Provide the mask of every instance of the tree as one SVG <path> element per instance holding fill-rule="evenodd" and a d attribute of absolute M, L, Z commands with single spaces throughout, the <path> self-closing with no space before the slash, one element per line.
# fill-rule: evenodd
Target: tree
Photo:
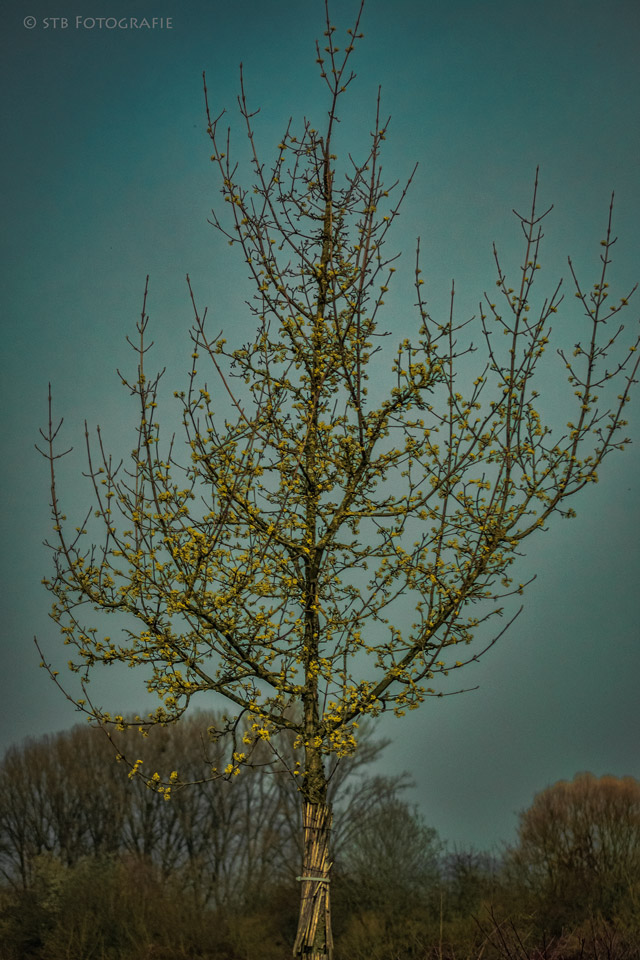
<path fill-rule="evenodd" d="M 0 764 L 0 872 L 12 883 L 27 888 L 31 885 L 34 859 L 41 854 L 52 853 L 64 864 L 69 865 L 86 855 L 108 855 L 119 848 L 130 798 L 123 791 L 123 785 L 114 764 L 107 765 L 109 743 L 94 730 L 77 727 L 63 734 L 46 736 L 9 749 Z"/>
<path fill-rule="evenodd" d="M 390 709 L 399 715 L 451 690 L 439 681 L 481 656 L 497 639 L 484 625 L 503 611 L 503 600 L 526 586 L 511 578 L 511 566 L 527 537 L 544 528 L 553 515 L 573 516 L 568 500 L 593 481 L 604 458 L 625 446 L 623 413 L 638 366 L 637 338 L 624 348 L 620 330 L 609 332 L 630 297 L 614 302 L 607 286 L 613 243 L 611 212 L 601 251 L 602 268 L 592 288 L 585 288 L 569 266 L 587 324 L 571 355 L 559 351 L 578 402 L 565 433 L 556 437 L 537 409 L 536 376 L 545 363 L 551 322 L 564 303 L 559 281 L 536 301 L 543 217 L 537 209 L 537 175 L 529 214 L 517 215 L 523 232 L 523 260 L 512 286 L 496 251 L 497 296 L 485 296 L 474 321 L 457 319 L 453 285 L 448 316 L 432 317 L 424 300 L 418 246 L 415 271 L 416 334 L 400 343 L 391 365 L 392 386 L 380 402 L 368 379 L 383 336 L 377 325 L 396 269 L 384 246 L 410 184 L 384 186 L 380 155 L 388 127 L 377 104 L 369 148 L 361 160 L 335 153 L 340 101 L 354 79 L 350 67 L 363 6 L 340 51 L 327 7 L 325 38 L 316 54 L 329 102 L 322 133 L 306 119 L 298 132 L 287 126 L 271 167 L 261 161 L 242 75 L 239 105 L 249 144 L 253 183 L 243 187 L 229 134 L 207 104 L 208 129 L 225 204 L 212 221 L 241 255 L 256 286 L 251 308 L 257 323 L 256 339 L 234 349 L 208 331 L 189 282 L 194 314 L 191 376 L 185 391 L 178 392 L 189 455 L 185 465 L 173 440 L 163 446 L 157 407 L 160 376 L 147 373 L 147 283 L 137 334 L 137 373 L 121 379 L 139 404 L 138 440 L 128 463 L 112 461 L 98 431 L 97 451 L 87 434 L 88 470 L 97 503 L 80 527 L 68 529 L 56 484 L 59 428 L 50 412 L 44 452 L 51 465 L 54 573 L 46 583 L 55 598 L 52 614 L 75 657 L 69 663 L 82 688 L 67 695 L 106 729 L 128 723 L 92 702 L 87 684 L 96 665 L 120 663 L 145 670 L 147 688 L 161 699 L 157 710 L 134 721 L 142 730 L 178 719 L 200 693 L 225 697 L 232 713 L 222 729 L 233 734 L 232 756 L 210 775 L 234 778 L 265 741 L 278 753 L 278 734 L 289 732 L 298 755 L 289 768 L 302 797 L 304 841 L 300 919 L 294 955 L 312 958 L 332 956 L 327 756 L 344 757 L 356 748 L 358 720 Z M 183 781 L 156 772 L 147 779 L 162 792 Z M 474 365 L 473 346 L 463 340 L 473 328 L 483 347 L 484 359 Z M 116 625 L 117 638 L 94 625 L 100 610 Z M 200 360 L 209 362 L 215 388 L 199 377 Z M 97 520 L 105 527 L 101 542 L 93 532 Z"/>
<path fill-rule="evenodd" d="M 428 924 L 434 895 L 440 880 L 440 858 L 443 847 L 435 830 L 425 824 L 423 818 L 402 799 L 395 798 L 380 804 L 361 820 L 358 830 L 340 848 L 340 857 L 336 864 L 334 895 L 338 931 L 342 914 L 345 931 L 342 947 L 350 957 L 357 953 L 357 943 L 371 956 L 375 956 L 409 955 L 408 944 L 413 940 L 418 926 L 425 928 Z"/>
<path fill-rule="evenodd" d="M 363 819 L 359 832 L 345 845 L 342 868 L 354 885 L 359 903 L 382 911 L 393 899 L 395 908 L 410 901 L 416 904 L 439 878 L 439 857 L 442 847 L 433 828 L 426 826 L 422 817 L 402 800 L 394 799 L 378 807 Z"/>
<path fill-rule="evenodd" d="M 283 767 L 267 778 L 260 767 L 249 768 L 239 782 L 206 782 L 211 765 L 223 762 L 227 746 L 223 738 L 213 746 L 207 742 L 206 729 L 222 724 L 216 713 L 195 711 L 174 725 L 152 728 L 145 743 L 145 760 L 160 768 L 167 758 L 179 757 L 183 777 L 191 779 L 191 789 L 178 792 L 169 804 L 137 777 L 131 785 L 113 762 L 112 746 L 99 729 L 83 725 L 10 748 L 0 763 L 0 872 L 12 886 L 26 891 L 33 887 L 34 870 L 43 856 L 53 857 L 64 868 L 75 866 L 84 859 L 126 857 L 149 864 L 191 894 L 199 909 L 208 906 L 226 910 L 254 908 L 269 888 L 294 885 L 297 869 L 291 866 L 298 858 L 299 800 Z M 363 727 L 358 753 L 341 764 L 331 782 L 331 795 L 339 793 L 334 806 L 335 831 L 341 848 L 354 836 L 361 821 L 392 804 L 398 805 L 407 780 L 404 776 L 391 778 L 372 775 L 370 769 L 389 742 L 373 740 L 371 728 Z M 136 747 L 137 730 L 129 729 L 114 735 L 122 755 Z"/>
<path fill-rule="evenodd" d="M 620 910 L 637 900 L 640 871 L 640 782 L 632 777 L 595 776 L 589 773 L 580 773 L 571 781 L 560 781 L 537 794 L 531 806 L 520 814 L 517 845 L 510 851 L 507 863 L 510 871 L 536 897 L 544 919 L 559 926 L 570 921 L 580 921 L 600 913 L 610 921 Z"/>
<path fill-rule="evenodd" d="M 477 911 L 483 899 L 490 899 L 496 887 L 499 863 L 494 855 L 484 852 L 479 852 L 472 849 L 462 849 L 458 848 L 446 854 L 443 864 L 444 886 L 448 908 L 451 913 L 463 916 L 469 916 Z"/>

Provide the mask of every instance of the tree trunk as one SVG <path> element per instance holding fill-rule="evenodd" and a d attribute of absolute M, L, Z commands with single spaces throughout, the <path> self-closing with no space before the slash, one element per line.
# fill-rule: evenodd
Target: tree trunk
<path fill-rule="evenodd" d="M 301 883 L 301 899 L 298 929 L 293 951 L 294 960 L 333 960 L 333 942 L 330 909 L 330 879 L 329 841 L 332 818 L 330 806 L 326 804 L 303 802 L 304 851 L 302 873 L 298 879 Z"/>

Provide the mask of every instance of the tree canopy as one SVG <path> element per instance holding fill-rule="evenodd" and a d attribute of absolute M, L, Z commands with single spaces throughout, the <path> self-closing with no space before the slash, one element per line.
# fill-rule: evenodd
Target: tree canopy
<path fill-rule="evenodd" d="M 481 623 L 502 612 L 503 597 L 524 590 L 510 570 L 525 539 L 545 526 L 554 514 L 574 515 L 566 501 L 597 478 L 603 458 L 625 446 L 623 411 L 638 367 L 637 335 L 625 347 L 615 322 L 630 296 L 613 300 L 607 280 L 613 245 L 611 214 L 601 246 L 601 271 L 592 287 L 582 286 L 570 262 L 576 297 L 585 315 L 584 336 L 572 349 L 557 348 L 577 400 L 563 435 L 538 413 L 536 383 L 555 320 L 568 308 L 557 280 L 538 295 L 543 214 L 537 210 L 537 177 L 529 213 L 517 216 L 523 233 L 523 260 L 515 278 L 508 277 L 495 250 L 497 291 L 482 298 L 476 318 L 457 320 L 453 286 L 449 316 L 430 316 L 418 259 L 415 271 L 413 319 L 389 364 L 395 384 L 385 398 L 369 382 L 369 366 L 386 333 L 379 327 L 396 257 L 385 246 L 409 186 L 384 185 L 380 157 L 388 126 L 377 105 L 369 146 L 360 160 L 332 153 L 340 101 L 355 77 L 348 67 L 358 38 L 359 18 L 341 50 L 328 14 L 323 48 L 318 44 L 318 61 L 329 101 L 322 133 L 306 119 L 297 133 L 288 125 L 270 166 L 259 158 L 242 78 L 239 104 L 251 151 L 251 182 L 243 187 L 229 133 L 207 105 L 208 126 L 224 204 L 212 220 L 239 253 L 255 283 L 256 338 L 231 349 L 222 335 L 211 335 L 193 296 L 192 369 L 187 389 L 179 392 L 187 450 L 161 434 L 157 397 L 160 375 L 148 372 L 147 288 L 138 330 L 136 376 L 121 379 L 139 405 L 137 441 L 128 461 L 113 461 L 98 430 L 97 449 L 87 436 L 88 472 L 95 492 L 95 516 L 69 530 L 55 479 L 57 429 L 52 418 L 45 435 L 52 479 L 54 577 L 44 582 L 56 597 L 52 613 L 74 655 L 69 665 L 85 685 L 97 663 L 147 667 L 147 686 L 162 702 L 157 711 L 135 723 L 167 722 L 181 715 L 198 693 L 219 693 L 247 723 L 241 732 L 244 744 L 269 739 L 277 730 L 296 730 L 308 752 L 301 766 L 305 795 L 318 795 L 319 757 L 352 751 L 358 718 L 390 709 L 399 714 L 444 690 L 436 682 L 483 652 L 469 647 Z M 93 624 L 97 611 L 119 617 L 116 637 L 106 635 Z M 88 694 L 77 701 L 102 721 L 125 722 L 90 704 Z M 103 523 L 104 541 L 92 544 L 95 517 Z M 234 751 L 233 772 L 247 751 Z"/>

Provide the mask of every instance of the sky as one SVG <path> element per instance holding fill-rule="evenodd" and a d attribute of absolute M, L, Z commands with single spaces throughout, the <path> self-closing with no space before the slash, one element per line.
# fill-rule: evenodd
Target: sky
<path fill-rule="evenodd" d="M 132 365 L 126 341 L 140 312 L 147 273 L 156 365 L 166 367 L 169 392 L 182 387 L 188 366 L 190 313 L 185 277 L 189 273 L 198 300 L 232 344 L 252 334 L 242 263 L 206 220 L 220 198 L 205 127 L 202 70 L 215 111 L 226 107 L 242 158 L 241 129 L 235 104 L 242 61 L 250 103 L 261 108 L 255 127 L 265 157 L 276 150 L 289 117 L 322 120 L 327 102 L 315 62 L 314 40 L 325 29 L 321 0 L 224 3 L 219 0 L 54 0 L 8 0 L 2 11 L 3 168 L 2 295 L 2 574 L 3 590 L 0 748 L 78 723 L 79 716 L 38 667 L 34 633 L 51 656 L 67 662 L 48 614 L 50 598 L 39 581 L 50 572 L 47 464 L 33 449 L 46 418 L 47 383 L 52 384 L 56 416 L 64 416 L 64 442 L 75 450 L 60 466 L 67 510 L 79 514 L 91 498 L 82 478 L 83 423 L 100 424 L 111 447 L 128 452 L 135 418 L 115 371 Z M 611 193 L 615 189 L 613 295 L 624 296 L 640 276 L 640 72 L 637 55 L 640 9 L 634 0 L 496 0 L 368 0 L 338 143 L 346 150 L 366 150 L 380 84 L 384 113 L 392 116 L 383 162 L 389 180 L 406 179 L 417 160 L 419 168 L 390 244 L 402 255 L 385 323 L 398 341 L 415 330 L 415 314 L 400 289 L 414 262 L 416 237 L 420 235 L 424 274 L 431 311 L 444 310 L 454 277 L 461 315 L 473 313 L 483 292 L 496 283 L 491 248 L 495 240 L 505 263 L 516 269 L 521 237 L 512 209 L 527 211 L 537 165 L 542 207 L 555 206 L 545 223 L 542 275 L 550 293 L 571 255 L 587 286 L 595 282 Z M 506 636 L 463 678 L 476 692 L 429 701 L 405 718 L 380 720 L 380 734 L 393 740 L 379 764 L 380 773 L 410 772 L 416 784 L 407 796 L 451 846 L 496 850 L 515 836 L 518 815 L 545 786 L 583 771 L 639 776 L 640 402 L 629 406 L 631 448 L 604 463 L 600 481 L 576 500 L 577 520 L 560 520 L 528 545 L 516 574 L 520 581 L 535 574 L 522 614 Z M 543 405 L 562 418 L 561 363 L 545 374 Z M 116 693 L 125 710 L 144 709 L 141 681 L 129 672 Z M 344 0 L 331 4 L 339 33 L 350 27 L 357 4 Z M 572 350 L 580 317 L 569 311 L 554 334 Z M 630 328 L 639 322 L 640 297 L 624 319 Z M 152 27 L 130 25 L 147 17 Z"/>

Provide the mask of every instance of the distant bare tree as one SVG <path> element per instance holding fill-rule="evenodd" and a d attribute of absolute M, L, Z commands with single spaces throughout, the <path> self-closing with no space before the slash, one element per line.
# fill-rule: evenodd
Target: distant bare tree
<path fill-rule="evenodd" d="M 208 771 L 225 755 L 226 743 L 208 740 L 208 730 L 222 722 L 215 713 L 196 712 L 176 724 L 151 730 L 145 748 L 148 761 L 157 765 L 177 757 L 194 786 L 176 792 L 170 804 L 138 778 L 128 781 L 113 762 L 112 746 L 100 729 L 80 725 L 67 732 L 46 736 L 9 749 L 0 764 L 0 869 L 8 881 L 28 889 L 33 879 L 33 864 L 41 854 L 49 854 L 65 865 L 75 865 L 83 858 L 117 854 L 154 862 L 163 875 L 179 879 L 184 887 L 189 887 L 203 906 L 246 902 L 276 883 L 296 880 L 290 869 L 299 851 L 300 810 L 297 792 L 284 768 L 270 767 L 270 776 L 249 767 L 241 781 L 208 783 Z M 337 836 L 341 841 L 357 833 L 362 818 L 389 800 L 397 800 L 408 778 L 372 776 L 371 767 L 387 744 L 373 739 L 371 727 L 362 729 L 361 750 L 338 767 L 331 788 L 341 788 L 335 814 Z M 115 735 L 116 744 L 125 752 L 136 743 L 136 731 L 126 730 Z M 282 755 L 293 755 L 292 742 L 281 744 Z"/>
<path fill-rule="evenodd" d="M 520 814 L 518 842 L 509 853 L 508 870 L 538 898 L 544 916 L 559 923 L 600 913 L 610 920 L 622 904 L 635 904 L 636 919 L 640 930 L 640 781 L 632 777 L 595 776 L 589 773 L 580 773 L 571 781 L 560 781 L 537 794 L 531 806 Z"/>

